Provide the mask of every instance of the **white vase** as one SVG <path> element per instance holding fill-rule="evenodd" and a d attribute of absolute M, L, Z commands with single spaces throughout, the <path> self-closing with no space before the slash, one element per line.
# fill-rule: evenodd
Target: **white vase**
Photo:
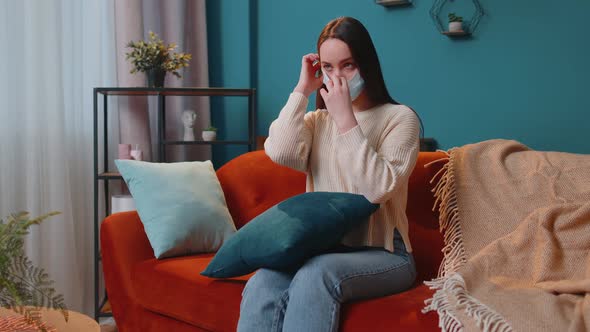
<path fill-rule="evenodd" d="M 216 131 L 203 131 L 202 133 L 202 137 L 204 141 L 212 141 L 216 139 Z"/>
<path fill-rule="evenodd" d="M 461 32 L 463 31 L 462 26 L 462 22 L 449 22 L 449 32 Z"/>

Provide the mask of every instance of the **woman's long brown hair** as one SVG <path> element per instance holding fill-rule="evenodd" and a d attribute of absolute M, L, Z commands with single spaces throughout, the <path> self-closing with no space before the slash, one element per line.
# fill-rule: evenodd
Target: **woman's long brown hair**
<path fill-rule="evenodd" d="M 329 22 L 321 32 L 317 42 L 317 51 L 319 55 L 320 46 L 327 40 L 331 38 L 339 39 L 348 45 L 353 58 L 365 83 L 365 90 L 369 99 L 377 105 L 388 103 L 395 104 L 400 104 L 390 96 L 385 84 L 380 64 L 376 50 L 368 31 L 361 22 L 351 17 L 340 17 Z M 325 103 L 318 89 L 316 96 L 316 109 L 326 109 Z M 420 120 L 421 132 L 423 132 L 423 127 L 422 122 L 418 114 L 414 111 Z"/>

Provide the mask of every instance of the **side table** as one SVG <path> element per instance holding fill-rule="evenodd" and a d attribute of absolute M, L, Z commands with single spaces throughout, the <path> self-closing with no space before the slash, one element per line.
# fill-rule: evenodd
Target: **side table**
<path fill-rule="evenodd" d="M 90 317 L 74 311 L 68 310 L 68 321 L 66 322 L 62 313 L 58 310 L 43 308 L 41 311 L 41 321 L 44 322 L 48 331 L 71 332 L 78 332 L 82 331 L 87 332 L 100 332 L 100 328 L 97 322 Z M 23 316 L 10 309 L 4 308 L 0 308 L 0 331 L 8 331 L 8 328 L 12 328 L 20 326 L 25 327 L 26 325 L 22 323 L 25 320 L 18 319 L 23 317 Z M 18 329 L 18 331 L 35 331 L 34 329 L 26 328 Z M 23 324 L 21 325 L 14 325 L 16 324 Z"/>

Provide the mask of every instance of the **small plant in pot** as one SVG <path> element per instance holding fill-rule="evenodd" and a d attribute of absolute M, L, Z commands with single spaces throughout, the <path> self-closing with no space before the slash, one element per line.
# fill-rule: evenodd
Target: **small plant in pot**
<path fill-rule="evenodd" d="M 167 45 L 153 32 L 149 31 L 149 41 L 130 41 L 126 46 L 132 50 L 126 54 L 126 59 L 130 61 L 133 67 L 129 73 L 146 72 L 147 78 L 147 83 L 148 87 L 163 87 L 166 73 L 170 72 L 179 78 L 182 78 L 178 70 L 184 67 L 188 67 L 192 55 L 188 53 L 174 53 L 173 51 L 177 46 L 174 42 Z"/>
<path fill-rule="evenodd" d="M 448 14 L 449 22 L 449 32 L 463 32 L 463 28 L 462 24 L 464 19 L 460 16 L 458 16 L 454 13 L 450 13 Z"/>
<path fill-rule="evenodd" d="M 218 129 L 212 126 L 209 126 L 202 131 L 202 137 L 204 141 L 214 141 L 216 138 L 217 130 Z"/>

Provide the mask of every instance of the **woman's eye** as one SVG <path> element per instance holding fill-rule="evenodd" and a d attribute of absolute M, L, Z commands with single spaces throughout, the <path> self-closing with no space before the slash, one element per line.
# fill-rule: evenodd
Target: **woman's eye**
<path fill-rule="evenodd" d="M 354 68 L 354 64 L 350 63 L 347 63 L 343 66 L 348 69 Z"/>

